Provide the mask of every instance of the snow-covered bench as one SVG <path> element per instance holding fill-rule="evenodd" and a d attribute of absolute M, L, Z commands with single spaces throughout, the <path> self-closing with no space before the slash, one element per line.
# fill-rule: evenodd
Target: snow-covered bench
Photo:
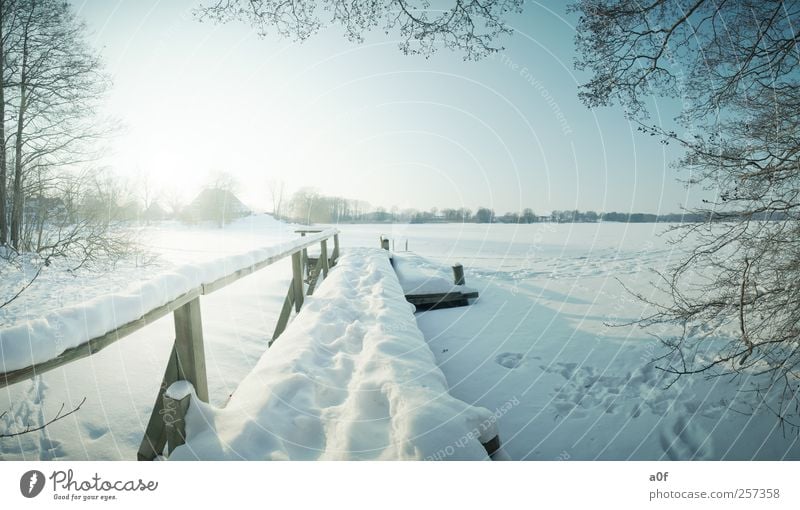
<path fill-rule="evenodd" d="M 444 377 L 422 335 L 385 251 L 377 249 L 349 250 L 273 346 L 263 356 L 251 373 L 243 380 L 225 407 L 218 409 L 191 396 L 191 386 L 177 384 L 170 388 L 169 396 L 176 401 L 188 396 L 191 400 L 185 419 L 186 442 L 169 453 L 170 460 L 202 459 L 489 459 L 484 445 L 496 441 L 497 431 L 494 414 L 483 408 L 474 407 L 450 396 Z"/>

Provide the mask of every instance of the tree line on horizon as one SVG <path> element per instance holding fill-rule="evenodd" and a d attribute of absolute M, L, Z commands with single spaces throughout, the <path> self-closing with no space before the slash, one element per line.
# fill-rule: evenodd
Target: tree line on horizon
<path fill-rule="evenodd" d="M 287 200 L 276 200 L 273 196 L 273 215 L 278 218 L 290 221 L 307 224 L 318 223 L 325 224 L 348 223 L 502 223 L 510 224 L 553 223 L 591 223 L 602 222 L 649 223 L 663 222 L 676 223 L 703 222 L 723 219 L 712 214 L 688 212 L 660 214 L 623 212 L 605 212 L 570 210 L 556 210 L 539 216 L 532 208 L 525 208 L 519 212 L 507 212 L 501 215 L 486 207 L 479 207 L 474 211 L 468 208 L 432 208 L 426 211 L 411 208 L 401 209 L 395 206 L 389 209 L 382 207 L 373 207 L 365 201 L 325 195 L 311 188 L 301 188 Z"/>

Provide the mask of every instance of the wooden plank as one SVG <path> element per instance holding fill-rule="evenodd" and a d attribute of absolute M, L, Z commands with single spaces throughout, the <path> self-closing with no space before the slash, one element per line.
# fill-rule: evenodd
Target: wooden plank
<path fill-rule="evenodd" d="M 288 323 L 294 301 L 294 287 L 293 282 L 291 282 L 279 316 L 279 318 L 271 339 L 268 345 L 271 346 L 274 342 L 282 333 L 285 329 Z"/>
<path fill-rule="evenodd" d="M 292 254 L 292 264 L 293 276 L 292 280 L 294 299 L 295 310 L 299 312 L 302 306 L 304 299 L 303 268 L 302 256 L 300 252 Z"/>
<path fill-rule="evenodd" d="M 178 365 L 178 379 L 186 380 L 194 386 L 198 398 L 204 402 L 208 402 L 209 397 L 205 362 L 200 302 L 198 297 L 174 311 L 174 319 L 176 339 L 175 343 Z"/>
<path fill-rule="evenodd" d="M 432 304 L 450 301 L 457 301 L 465 299 L 461 293 L 454 292 L 452 293 L 426 294 L 420 295 L 406 295 L 406 300 L 414 304 Z"/>
<path fill-rule="evenodd" d="M 143 461 L 151 461 L 163 453 L 167 440 L 166 426 L 164 420 L 164 402 L 163 398 L 166 390 L 172 383 L 178 380 L 177 352 L 173 344 L 165 372 L 153 408 L 146 430 L 138 451 L 137 456 L 138 460 Z"/>
<path fill-rule="evenodd" d="M 479 297 L 478 291 L 471 291 L 466 293 L 458 292 L 427 294 L 414 294 L 405 296 L 406 300 L 411 303 L 417 305 L 434 305 L 451 303 L 456 302 L 463 302 L 464 305 L 468 304 L 467 299 L 471 299 Z"/>
<path fill-rule="evenodd" d="M 83 344 L 66 349 L 62 354 L 50 360 L 6 373 L 0 374 L 0 388 L 8 386 L 54 369 L 58 367 L 89 356 L 94 354 L 124 337 L 152 323 L 199 296 L 199 291 L 195 289 L 166 304 L 151 310 L 143 316 L 101 336 L 94 338 Z"/>

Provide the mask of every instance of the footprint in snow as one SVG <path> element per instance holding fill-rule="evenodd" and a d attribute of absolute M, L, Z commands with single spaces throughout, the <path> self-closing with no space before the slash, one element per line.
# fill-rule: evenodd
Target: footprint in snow
<path fill-rule="evenodd" d="M 106 426 L 102 425 L 97 425 L 90 423 L 84 423 L 84 428 L 85 428 L 90 439 L 94 440 L 98 439 L 106 434 L 109 430 Z"/>
<path fill-rule="evenodd" d="M 506 352 L 498 355 L 495 359 L 496 363 L 506 368 L 510 369 L 514 369 L 520 366 L 522 363 L 524 356 L 522 353 L 518 353 Z"/>

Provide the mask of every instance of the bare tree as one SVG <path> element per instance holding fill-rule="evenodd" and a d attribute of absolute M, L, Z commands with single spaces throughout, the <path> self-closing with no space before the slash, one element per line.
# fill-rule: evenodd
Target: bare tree
<path fill-rule="evenodd" d="M 8 217 L 6 207 L 8 194 L 7 189 L 7 163 L 5 123 L 6 119 L 6 106 L 5 89 L 7 85 L 7 64 L 6 51 L 13 17 L 12 12 L 13 0 L 0 0 L 0 248 L 8 242 Z"/>
<path fill-rule="evenodd" d="M 25 214 L 25 180 L 28 174 L 35 170 L 62 168 L 94 159 L 95 154 L 89 143 L 106 134 L 103 124 L 93 114 L 108 85 L 108 81 L 101 72 L 99 59 L 89 49 L 84 37 L 86 27 L 76 20 L 69 4 L 58 0 L 17 0 L 13 3 L 15 24 L 11 24 L 11 43 L 5 55 L 10 62 L 12 70 L 12 80 L 7 82 L 14 97 L 7 97 L 15 112 L 12 198 L 10 224 L 10 242 L 15 250 L 27 249 L 21 244 Z"/>
<path fill-rule="evenodd" d="M 281 179 L 269 179 L 267 184 L 270 194 L 272 205 L 272 214 L 277 219 L 281 218 L 283 205 L 285 198 L 285 181 Z"/>
<path fill-rule="evenodd" d="M 380 30 L 388 34 L 396 33 L 401 40 L 400 49 L 407 54 L 430 55 L 442 46 L 461 52 L 465 59 L 478 59 L 500 49 L 495 43 L 496 38 L 512 33 L 503 20 L 510 13 L 521 12 L 523 0 L 455 0 L 443 8 L 433 8 L 427 0 L 385 0 L 381 1 L 361 0 L 326 0 L 319 2 L 311 0 L 216 0 L 197 10 L 200 18 L 223 22 L 240 19 L 251 24 L 264 36 L 271 28 L 281 35 L 303 40 L 314 34 L 327 23 L 341 25 L 350 41 L 362 42 L 366 33 L 372 30 Z"/>
<path fill-rule="evenodd" d="M 686 258 L 657 277 L 668 300 L 649 300 L 656 311 L 639 322 L 643 326 L 679 325 L 681 334 L 660 336 L 668 351 L 660 367 L 678 377 L 688 374 L 723 375 L 749 374 L 759 405 L 768 406 L 784 421 L 798 414 L 800 383 L 800 159 L 800 56 L 796 29 L 800 14 L 800 2 L 765 0 L 714 1 L 708 0 L 655 0 L 641 3 L 628 0 L 582 0 L 573 7 L 581 14 L 578 30 L 579 67 L 592 72 L 580 95 L 589 107 L 620 103 L 643 132 L 680 145 L 686 153 L 679 165 L 688 171 L 687 183 L 715 195 L 695 211 L 715 221 L 682 226 L 673 231 L 688 251 Z M 646 103 L 656 94 L 683 100 L 683 110 L 672 129 L 649 123 Z M 737 334 L 719 334 L 725 327 Z M 713 355 L 698 355 L 708 349 Z"/>

